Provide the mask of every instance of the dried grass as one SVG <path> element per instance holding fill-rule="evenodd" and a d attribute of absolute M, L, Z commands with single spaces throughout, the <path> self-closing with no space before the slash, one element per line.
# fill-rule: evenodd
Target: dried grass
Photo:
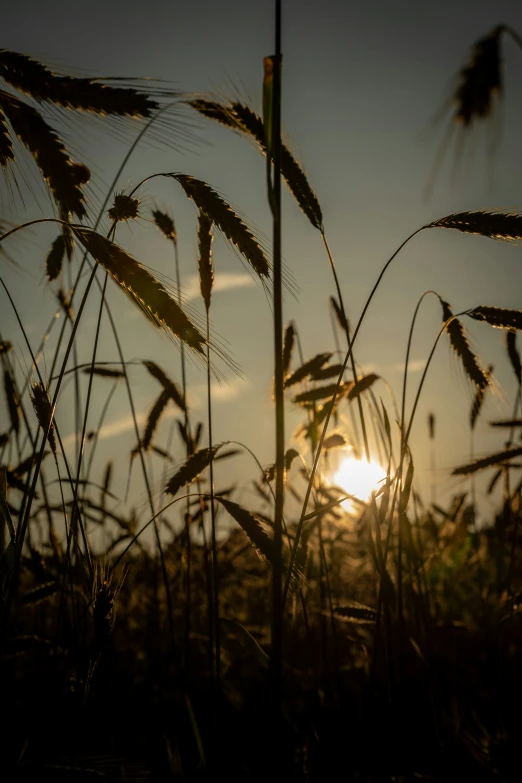
<path fill-rule="evenodd" d="M 522 364 L 516 344 L 516 330 L 508 330 L 506 334 L 506 346 L 509 359 L 518 382 L 520 385 L 522 382 Z"/>
<path fill-rule="evenodd" d="M 175 382 L 170 379 L 161 367 L 155 363 L 149 360 L 142 362 L 148 371 L 164 388 L 164 390 L 168 392 L 170 398 L 182 412 L 186 412 L 186 406 L 182 391 L 179 388 Z"/>
<path fill-rule="evenodd" d="M 452 475 L 469 475 L 476 472 L 501 463 L 505 463 L 512 459 L 522 455 L 522 447 L 515 448 L 506 450 L 475 461 L 466 465 L 456 468 L 452 471 Z"/>
<path fill-rule="evenodd" d="M 481 366 L 477 357 L 471 349 L 469 343 L 464 327 L 460 321 L 454 317 L 449 304 L 441 299 L 441 303 L 443 310 L 443 320 L 446 325 L 446 331 L 449 337 L 451 346 L 456 354 L 460 359 L 466 375 L 473 384 L 478 388 L 484 388 L 488 385 L 489 381 L 487 373 Z M 451 319 L 450 323 L 446 323 Z"/>
<path fill-rule="evenodd" d="M 479 321 L 483 321 L 496 328 L 514 330 L 518 330 L 522 329 L 522 311 L 497 307 L 487 306 L 479 306 L 466 313 L 473 319 Z"/>
<path fill-rule="evenodd" d="M 250 108 L 240 102 L 233 102 L 227 105 L 201 99 L 190 101 L 193 108 L 205 116 L 251 137 L 262 152 L 266 156 L 266 146 L 264 126 L 262 118 Z M 310 185 L 303 170 L 286 145 L 282 143 L 281 150 L 281 173 L 298 204 L 313 226 L 323 232 L 323 220 L 321 208 L 317 198 Z"/>
<path fill-rule="evenodd" d="M 66 248 L 65 245 L 65 239 L 62 233 L 53 242 L 49 253 L 46 259 L 46 272 L 49 283 L 50 282 L 56 279 L 59 275 L 61 271 Z"/>
<path fill-rule="evenodd" d="M 425 228 L 433 228 L 438 227 L 448 229 L 454 229 L 466 233 L 485 236 L 490 238 L 508 241 L 522 239 L 522 215 L 515 213 L 506 213 L 494 211 L 477 210 L 457 213 L 452 214 L 426 225 Z"/>
<path fill-rule="evenodd" d="M 189 175 L 176 174 L 172 175 L 180 184 L 188 197 L 193 200 L 198 208 L 222 233 L 252 267 L 261 278 L 266 278 L 269 273 L 269 263 L 261 247 L 248 227 L 234 211 L 229 204 L 206 183 Z"/>
<path fill-rule="evenodd" d="M 455 109 L 454 118 L 455 122 L 467 128 L 476 120 L 480 120 L 491 116 L 495 99 L 499 100 L 502 93 L 502 72 L 500 52 L 500 36 L 504 30 L 504 26 L 497 26 L 487 35 L 477 41 L 473 46 L 472 53 L 469 64 L 459 72 L 459 85 L 454 96 Z"/>
<path fill-rule="evenodd" d="M 295 328 L 293 322 L 290 322 L 287 326 L 285 330 L 283 342 L 283 358 L 282 362 L 283 366 L 283 376 L 286 377 L 291 362 L 293 349 L 295 342 Z"/>
<path fill-rule="evenodd" d="M 154 403 L 148 416 L 144 433 L 141 445 L 144 450 L 148 450 L 150 446 L 161 415 L 165 408 L 171 398 L 170 393 L 168 389 L 164 389 Z"/>
<path fill-rule="evenodd" d="M 10 161 L 13 161 L 15 157 L 12 143 L 7 124 L 5 115 L 0 109 L 0 166 L 6 167 Z"/>
<path fill-rule="evenodd" d="M 20 421 L 20 405 L 11 374 L 6 368 L 3 376 L 4 386 L 4 390 L 11 426 L 14 432 L 18 434 Z"/>
<path fill-rule="evenodd" d="M 53 72 L 37 60 L 21 53 L 0 49 L 0 77 L 16 89 L 40 102 L 51 102 L 66 109 L 79 110 L 102 115 L 137 117 L 148 118 L 159 106 L 156 101 L 132 88 L 113 87 L 95 80 L 65 76 Z"/>
<path fill-rule="evenodd" d="M 152 214 L 155 224 L 164 236 L 167 239 L 176 244 L 177 240 L 177 236 L 175 228 L 175 224 L 173 218 L 169 215 L 159 210 L 153 210 Z"/>
<path fill-rule="evenodd" d="M 204 338 L 192 323 L 175 300 L 157 279 L 135 259 L 121 248 L 95 232 L 75 227 L 75 234 L 96 261 L 106 270 L 122 289 L 142 310 L 152 323 L 159 327 L 165 328 L 187 345 L 199 353 L 203 353 Z"/>
<path fill-rule="evenodd" d="M 352 384 L 347 394 L 347 399 L 350 401 L 358 397 L 372 386 L 381 377 L 373 372 L 369 374 L 358 378 L 356 382 Z"/>
<path fill-rule="evenodd" d="M 51 418 L 52 408 L 46 391 L 39 381 L 32 383 L 32 389 L 31 398 L 33 406 L 38 422 L 44 433 L 47 432 Z M 54 455 L 57 453 L 54 429 L 54 423 L 52 423 L 48 434 L 48 443 Z"/>
<path fill-rule="evenodd" d="M 84 173 L 82 169 L 76 168 L 58 135 L 45 121 L 37 110 L 4 91 L 0 91 L 0 108 L 7 118 L 14 132 L 34 158 L 43 176 L 47 183 L 58 206 L 61 211 L 75 215 L 80 219 L 86 215 L 85 198 L 82 189 Z"/>
<path fill-rule="evenodd" d="M 212 227 L 212 223 L 205 213 L 200 212 L 198 216 L 198 228 L 197 232 L 198 250 L 198 265 L 201 295 L 204 301 L 207 312 L 210 308 L 211 295 L 214 279 L 214 275 L 212 259 L 212 244 L 213 238 Z"/>
<path fill-rule="evenodd" d="M 196 452 L 189 457 L 181 467 L 169 480 L 164 490 L 169 494 L 176 495 L 178 491 L 195 480 L 210 463 L 215 457 L 218 451 L 224 444 L 220 443 L 210 448 L 208 447 Z"/>
<path fill-rule="evenodd" d="M 305 362 L 290 375 L 285 378 L 284 383 L 284 387 L 287 388 L 300 382 L 321 368 L 330 358 L 332 354 L 327 352 L 318 354 L 311 359 Z"/>

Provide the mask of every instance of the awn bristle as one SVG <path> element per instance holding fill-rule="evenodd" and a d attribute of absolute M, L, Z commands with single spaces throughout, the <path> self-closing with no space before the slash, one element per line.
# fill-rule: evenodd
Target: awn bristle
<path fill-rule="evenodd" d="M 49 282 L 55 280 L 61 272 L 63 260 L 66 248 L 65 245 L 65 239 L 62 233 L 53 242 L 49 253 L 46 259 L 46 272 Z"/>
<path fill-rule="evenodd" d="M 161 415 L 163 412 L 171 397 L 170 393 L 168 389 L 164 389 L 156 400 L 152 407 L 148 417 L 141 445 L 144 450 L 148 450 L 149 448 Z"/>
<path fill-rule="evenodd" d="M 177 180 L 184 190 L 188 198 L 192 199 L 200 211 L 208 217 L 217 227 L 227 239 L 251 265 L 257 274 L 262 278 L 267 277 L 269 273 L 269 263 L 261 247 L 248 227 L 224 200 L 206 183 L 189 175 L 176 174 L 171 176 Z"/>
<path fill-rule="evenodd" d="M 519 384 L 522 383 L 522 365 L 519 353 L 516 346 L 516 331 L 511 329 L 506 333 L 506 345 L 509 358 L 516 377 Z"/>
<path fill-rule="evenodd" d="M 518 447 L 512 449 L 506 450 L 475 461 L 469 464 L 457 468 L 452 471 L 452 475 L 468 475 L 491 466 L 506 462 L 513 458 L 520 457 L 522 454 L 522 447 Z"/>
<path fill-rule="evenodd" d="M 461 360 L 464 369 L 467 376 L 470 380 L 478 388 L 482 388 L 487 386 L 489 382 L 488 374 L 480 365 L 477 357 L 470 348 L 464 327 L 458 319 L 453 317 L 453 314 L 448 303 L 441 299 L 441 303 L 443 310 L 443 320 L 446 325 L 445 329 L 449 337 L 452 348 Z M 452 319 L 449 324 L 445 323 L 450 319 Z"/>
<path fill-rule="evenodd" d="M 12 429 L 18 434 L 19 430 L 20 414 L 20 407 L 13 380 L 9 371 L 5 368 L 3 377 L 4 383 L 4 391 L 10 419 Z"/>
<path fill-rule="evenodd" d="M 431 228 L 438 227 L 458 230 L 465 233 L 480 235 L 495 239 L 506 240 L 522 240 L 522 215 L 515 213 L 505 213 L 493 211 L 478 210 L 452 214 L 426 225 L 425 228 Z"/>
<path fill-rule="evenodd" d="M 76 215 L 80 219 L 86 215 L 85 200 L 78 171 L 75 167 L 58 135 L 44 120 L 37 110 L 4 91 L 0 91 L 0 107 L 9 121 L 16 135 L 32 155 L 49 187 L 60 210 Z"/>
<path fill-rule="evenodd" d="M 469 311 L 468 315 L 474 319 L 480 321 L 484 321 L 496 328 L 514 330 L 518 330 L 522 329 L 522 311 L 490 306 L 479 306 Z"/>
<path fill-rule="evenodd" d="M 213 238 L 212 223 L 205 213 L 200 212 L 198 216 L 198 229 L 197 233 L 198 249 L 198 264 L 201 294 L 204 301 L 207 311 L 210 309 L 211 295 L 214 279 L 214 273 L 212 259 L 212 244 Z"/>
<path fill-rule="evenodd" d="M 253 138 L 260 149 L 266 156 L 266 147 L 264 126 L 262 118 L 250 108 L 239 102 L 233 102 L 227 106 L 216 102 L 199 99 L 190 102 L 192 106 L 200 113 L 225 125 L 248 135 Z M 286 145 L 282 143 L 281 150 L 281 173 L 298 204 L 313 226 L 323 232 L 323 221 L 321 208 L 317 198 L 308 182 L 304 172 Z"/>
<path fill-rule="evenodd" d="M 153 210 L 152 214 L 156 226 L 162 233 L 166 239 L 171 240 L 175 245 L 177 241 L 177 237 L 173 218 L 167 214 L 159 210 Z"/>
<path fill-rule="evenodd" d="M 17 90 L 30 96 L 40 102 L 51 102 L 63 108 L 84 111 L 101 115 L 123 116 L 141 118 L 149 118 L 159 107 L 156 101 L 132 88 L 113 87 L 95 80 L 65 76 L 53 72 L 36 60 L 23 54 L 7 50 L 0 50 L 0 76 Z"/>
<path fill-rule="evenodd" d="M 156 326 L 166 328 L 187 345 L 199 353 L 203 353 L 204 338 L 184 313 L 175 300 L 157 279 L 135 259 L 121 248 L 95 232 L 76 227 L 74 231 L 78 238 L 96 261 L 104 268 Z"/>
<path fill-rule="evenodd" d="M 293 372 L 293 373 L 285 378 L 284 387 L 287 388 L 303 380 L 321 368 L 330 358 L 332 354 L 330 353 L 319 353 L 311 359 L 307 361 Z"/>
<path fill-rule="evenodd" d="M 52 408 L 46 391 L 39 381 L 33 383 L 31 398 L 33 406 L 38 422 L 44 433 L 47 431 L 51 417 Z M 48 435 L 48 443 L 54 455 L 57 453 L 54 429 L 54 423 L 52 423 Z"/>

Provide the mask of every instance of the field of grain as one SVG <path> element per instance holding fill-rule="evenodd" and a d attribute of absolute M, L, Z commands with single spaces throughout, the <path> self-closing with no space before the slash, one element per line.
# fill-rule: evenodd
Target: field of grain
<path fill-rule="evenodd" d="M 0 159 L 6 193 L 24 192 L 26 166 L 31 166 L 54 207 L 23 223 L 1 218 L 0 267 L 23 264 L 23 241 L 42 229 L 53 233 L 37 284 L 53 298 L 55 311 L 44 334 L 31 334 L 1 273 L 2 305 L 15 319 L 24 345 L 0 328 L 3 397 L 0 418 L 0 673 L 2 720 L 0 767 L 3 781 L 63 780 L 164 781 L 170 780 L 291 781 L 516 781 L 520 739 L 522 546 L 522 365 L 517 343 L 522 311 L 481 302 L 459 313 L 440 292 L 428 290 L 414 303 L 398 397 L 378 369 L 364 370 L 357 360 L 360 332 L 372 319 L 377 294 L 393 279 L 394 265 L 406 245 L 452 232 L 515 245 L 522 240 L 522 214 L 512 209 L 453 210 L 418 227 L 385 259 L 356 321 L 347 308 L 319 197 L 281 128 L 284 75 L 279 1 L 276 5 L 274 54 L 265 58 L 260 107 L 237 95 L 187 94 L 144 80 L 90 79 L 57 72 L 29 54 L 0 49 Z M 190 136 L 191 123 L 214 123 L 252 145 L 264 159 L 264 181 L 273 235 L 259 237 L 253 223 L 210 182 L 165 166 L 132 185 L 103 192 L 51 122 L 55 111 L 133 138 L 121 171 L 141 140 L 160 145 L 173 131 Z M 273 459 L 262 463 L 251 444 L 216 436 L 218 397 L 241 372 L 231 346 L 213 326 L 213 303 L 220 279 L 213 254 L 216 237 L 226 242 L 265 294 L 274 373 L 266 379 L 272 412 Z M 466 482 L 448 505 L 419 492 L 411 436 L 432 358 L 445 342 L 469 390 L 470 459 L 452 470 Z M 297 322 L 285 319 L 285 301 L 295 293 L 295 279 L 282 252 L 285 223 L 282 189 L 289 191 L 305 224 L 319 236 L 332 294 L 320 304 L 332 317 L 321 352 L 306 353 Z M 508 38 L 520 45 L 517 32 L 501 24 L 480 38 L 458 77 L 449 129 L 461 135 L 492 116 L 503 91 L 501 49 Z M 497 451 L 475 455 L 474 440 L 488 397 L 500 393 L 493 369 L 475 348 L 471 332 L 478 322 L 502 333 L 499 357 L 517 381 L 511 418 L 489 422 L 499 434 Z M 155 188 L 166 187 L 192 204 L 197 252 L 191 262 L 198 288 L 192 296 L 183 277 L 175 212 L 155 202 Z M 126 354 L 110 297 L 115 290 L 152 342 L 162 334 L 172 350 L 165 363 Z M 420 307 L 435 300 L 441 319 L 419 374 L 413 374 L 411 351 Z M 166 278 L 129 249 L 132 228 L 156 232 L 174 271 Z M 135 438 L 131 452 L 109 454 L 104 443 L 116 399 Z M 429 414 L 422 449 L 435 465 L 438 418 Z M 485 475 L 495 510 L 479 508 L 476 479 Z M 239 459 L 255 466 L 256 480 L 242 486 Z M 435 187 L 449 132 L 436 156 L 428 190 Z M 150 392 L 149 407 L 141 411 L 134 400 L 142 382 Z M 257 332 L 245 321 L 238 325 L 256 350 Z M 196 370 L 201 380 L 199 409 L 190 380 Z"/>

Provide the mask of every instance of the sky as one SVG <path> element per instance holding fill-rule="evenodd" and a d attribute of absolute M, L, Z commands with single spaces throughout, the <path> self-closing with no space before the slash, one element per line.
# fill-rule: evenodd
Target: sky
<path fill-rule="evenodd" d="M 522 33 L 522 9 L 518 2 L 487 1 L 439 3 L 283 0 L 283 123 L 285 138 L 305 169 L 320 202 L 349 317 L 355 323 L 383 264 L 407 236 L 427 222 L 463 209 L 522 208 L 520 137 L 522 114 L 521 52 L 510 40 L 503 45 L 505 92 L 496 122 L 500 137 L 492 164 L 493 181 L 488 177 L 487 128 L 477 128 L 458 176 L 453 177 L 450 150 L 438 172 L 430 199 L 424 196 L 433 164 L 452 111 L 448 101 L 473 42 L 502 22 Z M 30 2 L 6 3 L 2 23 L 2 46 L 40 59 L 57 70 L 66 68 L 91 75 L 166 79 L 172 87 L 192 93 L 217 92 L 226 97 L 247 96 L 259 111 L 264 57 L 273 51 L 273 3 L 266 0 L 110 2 Z M 427 290 L 436 290 L 457 312 L 481 304 L 522 308 L 522 247 L 434 229 L 416 236 L 396 258 L 368 312 L 354 353 L 363 370 L 384 376 L 399 396 L 409 327 L 418 298 Z M 215 388 L 215 440 L 240 440 L 255 452 L 263 465 L 273 461 L 271 309 L 267 297 L 223 241 L 216 238 L 214 256 L 218 282 L 212 308 L 213 326 L 242 370 L 240 376 L 227 371 L 228 385 Z M 193 125 L 183 149 L 142 144 L 132 156 L 117 185 L 129 189 L 146 176 L 161 171 L 178 171 L 204 179 L 241 210 L 261 237 L 271 236 L 263 158 L 242 138 L 190 115 Z M 441 341 L 424 387 L 411 440 L 419 489 L 428 500 L 433 479 L 440 503 L 469 487 L 449 475 L 453 468 L 469 460 L 469 412 L 472 395 L 446 341 Z M 286 267 L 297 289 L 285 293 L 284 318 L 297 323 L 305 357 L 334 348 L 327 302 L 334 289 L 322 241 L 287 193 L 283 203 L 283 251 Z M 118 228 L 117 240 L 142 262 L 173 279 L 173 254 L 147 216 L 157 204 L 174 214 L 179 236 L 183 289 L 186 300 L 202 314 L 196 288 L 196 224 L 194 208 L 171 183 L 155 179 L 141 190 L 143 218 L 136 225 Z M 51 228 L 36 226 L 8 246 L 23 271 L 14 270 L 0 258 L 2 276 L 14 298 L 34 347 L 54 311 L 54 299 L 44 280 L 44 261 L 54 234 Z M 493 363 L 498 392 L 488 400 L 475 437 L 476 455 L 503 449 L 502 437 L 486 424 L 490 419 L 511 417 L 515 384 L 499 332 L 470 322 L 471 339 L 485 366 Z M 114 285 L 109 295 L 128 359 L 153 359 L 179 381 L 179 354 L 175 346 L 143 320 Z M 87 123 L 64 127 L 64 140 L 91 169 L 95 193 L 107 190 L 129 146 Z M 115 394 L 98 451 L 99 474 L 107 458 L 125 465 L 135 442 L 123 386 Z M 440 304 L 428 296 L 420 311 L 413 340 L 409 403 L 441 323 Z M 0 217 L 16 222 L 53 214 L 49 201 L 26 194 L 25 206 L 0 201 Z M 137 409 L 146 413 L 159 390 L 141 366 L 130 367 Z M 5 298 L 0 303 L 0 331 L 16 345 L 21 371 L 28 361 L 21 336 Z M 204 368 L 196 364 L 189 369 L 189 396 L 197 416 L 204 417 L 205 383 Z M 88 360 L 98 308 L 94 297 L 80 328 L 79 357 Z M 431 474 L 426 421 L 429 412 L 436 414 L 435 472 Z M 233 470 L 246 483 L 259 474 L 250 456 L 236 460 Z M 106 323 L 99 358 L 117 360 L 115 346 Z M 109 387 L 96 385 L 91 426 L 95 425 Z M 57 420 L 71 443 L 72 404 L 66 403 Z M 288 409 L 287 445 L 301 418 Z M 220 467 L 222 483 L 230 478 L 231 463 Z M 481 498 L 481 510 L 485 517 L 494 502 Z M 389 407 L 386 385 L 374 387 Z M 166 439 L 173 416 L 165 420 L 162 437 Z M 135 497 L 143 501 L 143 488 L 135 484 Z M 181 446 L 172 449 L 181 460 Z"/>

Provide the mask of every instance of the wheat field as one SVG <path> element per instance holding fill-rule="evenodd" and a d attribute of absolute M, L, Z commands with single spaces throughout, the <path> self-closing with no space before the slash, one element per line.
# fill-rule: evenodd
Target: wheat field
<path fill-rule="evenodd" d="M 341 266 L 327 230 L 329 214 L 281 124 L 285 101 L 281 2 L 275 1 L 274 51 L 260 67 L 261 102 L 218 92 L 185 93 L 158 80 L 93 78 L 61 71 L 30 54 L 0 49 L 0 161 L 7 204 L 18 203 L 26 187 L 44 190 L 47 206 L 21 220 L 0 216 L 0 270 L 24 267 L 24 243 L 49 237 L 31 301 L 51 306 L 47 327 L 38 335 L 23 315 L 27 302 L 1 278 L 0 349 L 3 395 L 0 429 L 0 681 L 4 717 L 0 761 L 3 780 L 240 781 L 514 781 L 519 779 L 517 750 L 520 742 L 522 546 L 522 365 L 518 344 L 522 309 L 479 301 L 461 311 L 447 301 L 453 290 L 426 290 L 407 315 L 399 387 L 394 389 L 380 368 L 358 360 L 365 329 L 375 329 L 386 346 L 379 295 L 390 286 L 403 253 L 455 234 L 464 242 L 506 244 L 503 258 L 521 251 L 522 213 L 514 209 L 454 207 L 416 227 L 381 259 L 371 286 L 352 315 Z M 265 382 L 271 434 L 262 445 L 225 433 L 219 400 L 240 390 L 233 403 L 264 423 L 230 341 L 215 325 L 215 301 L 220 289 L 253 286 L 266 305 L 262 336 L 255 316 L 234 323 L 254 355 L 269 334 L 272 369 Z M 256 151 L 270 237 L 217 187 L 170 150 L 166 142 L 190 143 L 207 124 Z M 463 144 L 470 129 L 492 118 L 503 93 L 502 47 L 522 43 L 515 29 L 501 24 L 478 38 L 457 77 L 449 125 Z M 436 466 L 441 411 L 425 416 L 422 401 L 434 361 L 444 344 L 462 380 L 468 458 L 450 469 L 458 490 L 449 500 L 437 498 Z M 287 316 L 289 299 L 299 296 L 296 269 L 284 254 L 288 199 L 317 244 L 330 294 L 315 307 L 328 315 L 331 329 L 318 331 L 319 350 L 307 348 L 305 324 Z M 95 127 L 129 142 L 118 175 L 106 192 L 57 120 L 66 117 L 72 129 Z M 120 175 L 140 143 L 160 146 L 163 166 L 122 187 Z M 438 314 L 419 373 L 413 369 L 420 314 L 429 304 Z M 506 400 L 509 417 L 486 421 L 489 401 L 501 396 L 497 366 L 509 373 L 515 393 Z M 474 337 L 479 324 L 498 337 L 494 366 L 484 359 Z M 142 237 L 151 237 L 169 262 L 170 274 L 159 272 Z M 223 246 L 243 265 L 234 277 L 220 271 Z M 485 455 L 475 447 L 479 428 L 488 428 L 497 445 Z M 442 378 L 440 410 L 455 404 L 449 380 Z M 427 187 L 437 187 L 447 135 Z M 130 435 L 131 448 L 111 447 L 120 429 Z M 190 230 L 194 253 L 188 260 L 180 237 Z M 419 460 L 431 465 L 430 482 L 420 479 Z"/>

